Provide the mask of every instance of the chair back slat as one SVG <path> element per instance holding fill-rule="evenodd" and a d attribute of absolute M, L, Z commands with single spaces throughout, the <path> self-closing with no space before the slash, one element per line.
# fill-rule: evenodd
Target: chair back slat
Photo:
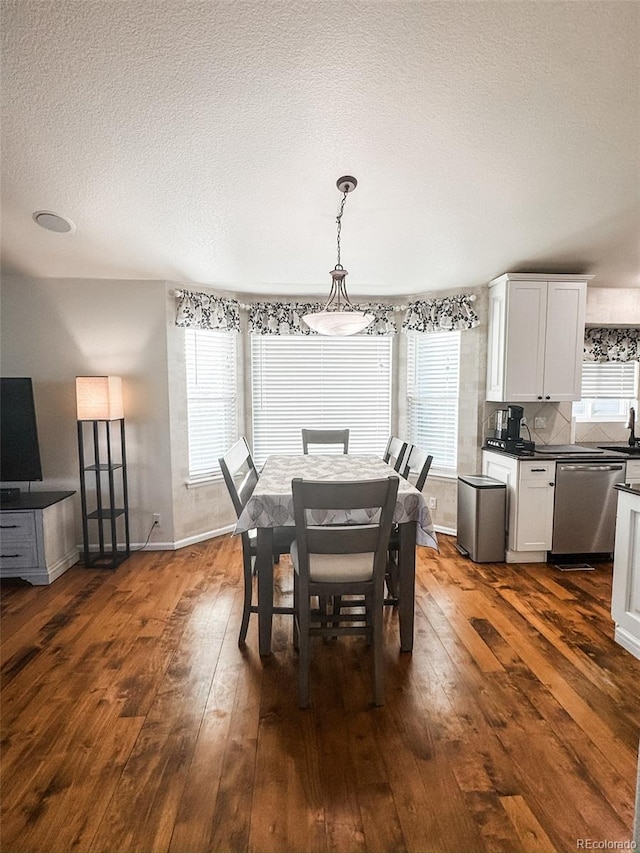
<path fill-rule="evenodd" d="M 433 456 L 428 454 L 413 444 L 406 458 L 406 462 L 401 474 L 408 481 L 411 474 L 416 476 L 415 486 L 420 492 L 423 489 L 433 460 Z"/>
<path fill-rule="evenodd" d="M 249 448 L 244 436 L 236 442 L 219 460 L 220 467 L 238 518 L 254 490 L 259 476 Z"/>
<path fill-rule="evenodd" d="M 392 466 L 396 472 L 400 472 L 405 456 L 408 447 L 408 443 L 395 436 L 390 436 L 383 456 L 383 460 Z"/>
<path fill-rule="evenodd" d="M 323 527 L 307 527 L 307 549 L 309 553 L 322 554 L 338 554 L 367 553 L 374 552 L 378 546 L 379 536 L 379 524 L 353 525 Z"/>
<path fill-rule="evenodd" d="M 302 433 L 303 453 L 308 456 L 309 450 L 309 445 L 324 445 L 343 444 L 343 454 L 348 454 L 349 436 L 350 432 L 349 429 L 310 429 L 302 428 Z"/>

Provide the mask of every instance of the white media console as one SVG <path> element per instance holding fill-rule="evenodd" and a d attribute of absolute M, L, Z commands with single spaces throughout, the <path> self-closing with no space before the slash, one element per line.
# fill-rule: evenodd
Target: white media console
<path fill-rule="evenodd" d="M 0 578 L 20 578 L 36 585 L 48 585 L 79 560 L 76 541 L 73 491 L 43 492 L 22 493 L 14 500 L 2 502 L 0 506 Z"/>

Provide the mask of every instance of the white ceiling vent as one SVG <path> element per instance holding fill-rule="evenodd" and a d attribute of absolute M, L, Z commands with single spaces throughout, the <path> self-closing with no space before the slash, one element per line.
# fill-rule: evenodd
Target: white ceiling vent
<path fill-rule="evenodd" d="M 51 211 L 46 211 L 37 211 L 33 213 L 33 218 L 36 223 L 42 227 L 48 230 L 60 233 L 74 232 L 76 228 L 75 224 L 70 220 L 59 215 Z"/>

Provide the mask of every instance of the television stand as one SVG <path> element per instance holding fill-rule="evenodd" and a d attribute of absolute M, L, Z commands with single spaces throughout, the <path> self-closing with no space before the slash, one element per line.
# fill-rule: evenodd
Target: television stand
<path fill-rule="evenodd" d="M 36 585 L 48 585 L 79 560 L 75 534 L 74 491 L 35 492 L 20 492 L 17 498 L 3 499 L 0 495 L 0 578 L 19 578 Z"/>

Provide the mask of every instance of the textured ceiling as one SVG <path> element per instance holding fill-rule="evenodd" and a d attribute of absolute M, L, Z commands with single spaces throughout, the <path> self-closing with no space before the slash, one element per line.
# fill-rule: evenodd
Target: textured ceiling
<path fill-rule="evenodd" d="M 464 2 L 337 0 L 333 2 L 171 0 L 2 0 L 2 268 L 35 276 L 173 280 L 253 293 L 324 294 L 336 256 L 335 218 L 341 197 L 334 183 L 341 174 L 355 174 L 360 186 L 348 198 L 342 228 L 342 257 L 351 294 L 394 295 L 478 285 L 505 271 L 595 272 L 594 286 L 640 287 L 639 238 L 640 150 L 639 3 L 613 0 L 566 2 Z M 40 209 L 56 211 L 76 222 L 74 234 L 50 233 L 36 226 L 30 215 Z"/>

